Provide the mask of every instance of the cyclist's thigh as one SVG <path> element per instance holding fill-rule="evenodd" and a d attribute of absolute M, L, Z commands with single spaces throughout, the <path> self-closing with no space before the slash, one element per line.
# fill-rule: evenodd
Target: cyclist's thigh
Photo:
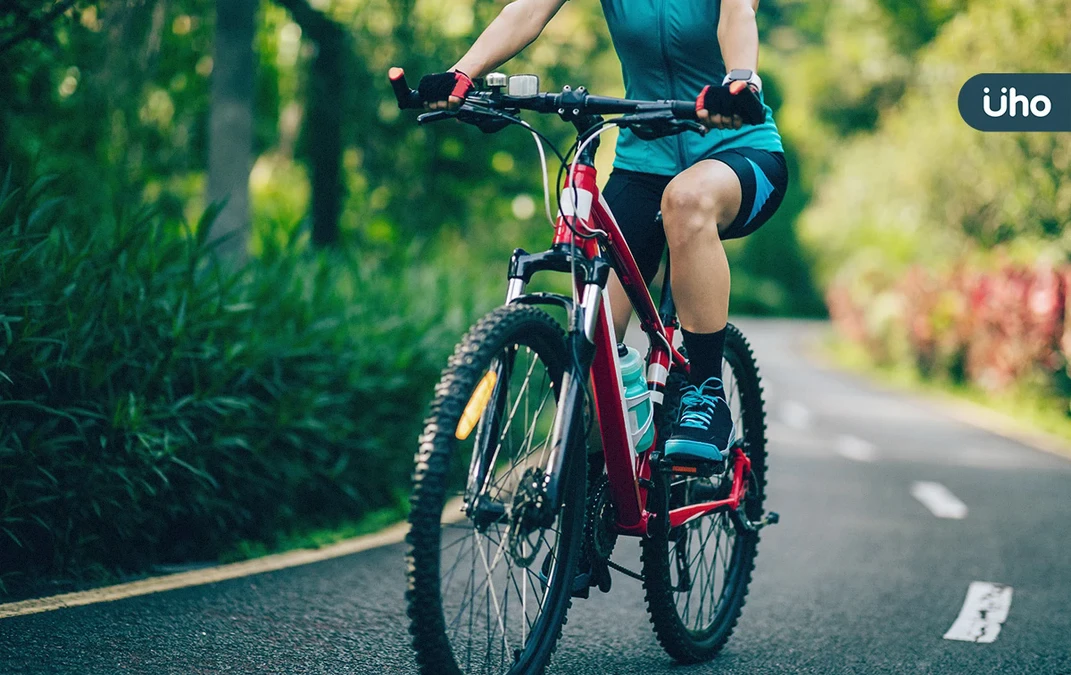
<path fill-rule="evenodd" d="M 669 220 L 671 229 L 685 225 L 684 221 L 676 224 L 672 219 L 701 214 L 704 219 L 713 217 L 721 233 L 735 218 L 741 206 L 741 182 L 733 168 L 718 158 L 709 158 L 698 162 L 676 176 L 667 188 L 663 201 L 663 216 Z"/>
<path fill-rule="evenodd" d="M 740 187 L 740 204 L 736 213 L 727 226 L 720 226 L 722 240 L 743 237 L 755 231 L 777 211 L 785 195 L 788 183 L 788 173 L 784 154 L 749 148 L 742 148 L 717 153 L 709 159 L 719 161 L 730 167 L 738 178 Z"/>
<path fill-rule="evenodd" d="M 665 246 L 665 236 L 663 228 L 656 222 L 664 189 L 673 177 L 615 169 L 608 180 L 602 194 L 615 218 L 645 280 L 649 284 L 657 272 Z"/>

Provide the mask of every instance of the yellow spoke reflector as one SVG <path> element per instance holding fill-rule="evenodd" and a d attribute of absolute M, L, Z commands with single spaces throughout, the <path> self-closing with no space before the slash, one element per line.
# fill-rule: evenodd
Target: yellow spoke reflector
<path fill-rule="evenodd" d="M 497 373 L 490 370 L 479 382 L 465 408 L 458 424 L 455 435 L 458 440 L 465 440 L 476 426 L 493 392 L 497 379 Z"/>

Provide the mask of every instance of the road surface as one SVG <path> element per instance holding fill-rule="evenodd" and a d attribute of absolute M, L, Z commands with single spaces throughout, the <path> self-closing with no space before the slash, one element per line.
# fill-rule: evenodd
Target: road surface
<path fill-rule="evenodd" d="M 593 673 L 806 673 L 1071 674 L 1071 462 L 955 421 L 927 401 L 879 389 L 859 378 L 823 368 L 806 357 L 804 346 L 823 326 L 809 323 L 740 321 L 755 347 L 767 388 L 770 463 L 767 505 L 781 514 L 782 524 L 764 531 L 750 596 L 734 635 L 721 655 L 710 664 L 678 668 L 660 650 L 647 622 L 639 583 L 617 574 L 612 592 L 575 602 L 550 673 Z M 184 673 L 409 673 L 414 671 L 407 641 L 401 545 L 395 545 L 327 561 L 224 582 L 117 601 L 0 620 L 0 673 Z M 615 557 L 629 567 L 638 563 L 635 542 L 621 539 Z"/>

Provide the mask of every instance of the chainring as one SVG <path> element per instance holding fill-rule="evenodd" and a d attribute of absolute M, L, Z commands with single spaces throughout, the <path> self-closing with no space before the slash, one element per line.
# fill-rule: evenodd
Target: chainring
<path fill-rule="evenodd" d="M 586 516 L 584 549 L 590 561 L 605 565 L 611 556 L 618 537 L 616 530 L 616 509 L 612 501 L 609 489 L 609 478 L 604 474 L 596 479 L 589 491 Z"/>

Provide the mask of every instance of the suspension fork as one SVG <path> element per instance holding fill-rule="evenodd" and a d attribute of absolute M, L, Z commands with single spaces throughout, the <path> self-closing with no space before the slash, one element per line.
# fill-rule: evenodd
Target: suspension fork
<path fill-rule="evenodd" d="M 466 509 L 471 514 L 486 491 L 488 481 L 500 449 L 501 413 L 506 407 L 510 383 L 517 350 L 512 345 L 498 360 L 494 369 L 496 380 L 488 408 L 489 414 L 482 415 L 477 427 L 474 451 L 470 463 L 466 496 Z M 507 305 L 519 298 L 525 292 L 526 282 L 524 278 L 510 278 L 505 301 Z M 520 248 L 514 252 L 514 259 L 524 253 Z"/>
<path fill-rule="evenodd" d="M 470 464 L 468 485 L 469 491 L 466 496 L 466 507 L 470 513 L 487 489 L 487 482 L 499 453 L 502 413 L 506 408 L 510 383 L 517 350 L 515 346 L 510 346 L 498 359 L 494 369 L 496 380 L 488 410 L 489 414 L 482 415 L 477 428 L 473 454 Z"/>
<path fill-rule="evenodd" d="M 544 487 L 544 526 L 552 526 L 561 502 L 561 486 L 569 482 L 569 472 L 576 463 L 567 461 L 571 453 L 580 452 L 579 446 L 584 437 L 584 406 L 588 383 L 588 373 L 595 355 L 595 331 L 602 313 L 603 286 L 597 282 L 584 284 L 574 326 L 567 337 L 567 347 L 574 356 L 571 365 L 563 374 L 560 398 L 551 438 L 551 449 L 545 470 Z"/>

